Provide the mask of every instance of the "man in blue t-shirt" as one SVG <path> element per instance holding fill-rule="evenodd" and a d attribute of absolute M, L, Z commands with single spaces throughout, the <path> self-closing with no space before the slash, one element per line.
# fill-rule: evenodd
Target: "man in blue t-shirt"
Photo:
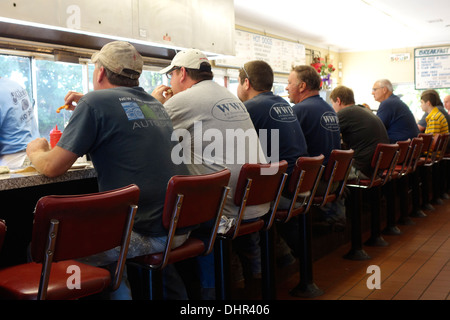
<path fill-rule="evenodd" d="M 339 122 L 337 115 L 332 106 L 323 100 L 319 95 L 322 81 L 319 74 L 313 67 L 305 65 L 293 67 L 288 78 L 288 84 L 286 88 L 288 92 L 290 101 L 295 104 L 293 110 L 297 117 L 305 137 L 308 149 L 309 156 L 317 156 L 321 154 L 325 155 L 324 165 L 326 165 L 332 150 L 337 149 L 341 149 L 341 142 Z M 345 224 L 345 208 L 342 200 L 325 205 L 322 210 L 324 223 L 338 227 L 338 229 L 342 229 Z M 322 181 L 316 192 L 318 195 L 323 194 L 326 188 L 326 182 Z M 338 188 L 336 183 L 333 188 Z"/>
<path fill-rule="evenodd" d="M 273 162 L 285 159 L 288 163 L 288 176 L 292 172 L 297 159 L 302 156 L 307 156 L 307 148 L 306 141 L 299 123 L 289 103 L 279 96 L 273 94 L 271 90 L 273 85 L 274 77 L 273 71 L 269 64 L 260 60 L 246 62 L 239 72 L 237 94 L 246 107 L 261 141 L 267 140 L 267 144 L 261 143 L 268 161 Z M 295 217 L 285 224 L 278 225 L 279 234 L 285 239 L 290 248 L 294 250 L 294 255 L 298 255 L 297 248 L 299 242 L 298 233 L 298 224 L 297 217 Z M 290 255 L 290 250 L 286 247 L 282 241 L 278 241 L 277 253 L 278 259 L 286 261 L 293 260 Z M 285 209 L 289 208 L 290 200 L 289 195 L 285 193 L 286 197 L 282 196 L 278 208 Z M 284 185 L 288 186 L 288 182 Z"/>
<path fill-rule="evenodd" d="M 405 141 L 418 136 L 419 130 L 414 116 L 408 106 L 397 96 L 393 94 L 393 87 L 390 81 L 386 79 L 382 79 L 377 81 L 376 81 L 372 89 L 372 93 L 376 101 L 380 102 L 379 109 L 378 107 L 377 115 L 383 122 L 387 130 L 390 141 L 390 143 L 395 143 L 398 141 Z"/>
<path fill-rule="evenodd" d="M 275 95 L 271 92 L 274 77 L 272 69 L 266 62 L 259 60 L 254 60 L 246 63 L 240 70 L 238 82 L 237 94 L 239 98 L 245 105 L 249 113 L 256 130 L 261 140 L 267 139 L 266 146 L 262 145 L 268 161 L 275 162 L 279 160 L 285 160 L 289 163 L 287 173 L 290 174 L 294 168 L 296 160 L 301 156 L 307 156 L 307 150 L 306 141 L 299 123 L 289 103 L 279 96 Z"/>
<path fill-rule="evenodd" d="M 286 88 L 288 92 L 290 101 L 295 104 L 293 108 L 305 136 L 308 148 L 308 154 L 311 156 L 317 156 L 321 154 L 325 156 L 324 164 L 326 164 L 332 150 L 341 148 L 339 124 L 337 115 L 333 108 L 319 96 L 319 92 L 321 84 L 321 80 L 319 75 L 313 67 L 304 65 L 306 66 L 297 66 L 292 69 L 288 79 L 288 84 Z"/>
<path fill-rule="evenodd" d="M 39 137 L 39 133 L 35 116 L 33 105 L 30 100 L 27 91 L 20 85 L 14 81 L 8 78 L 4 78 L 0 77 L 0 165 L 12 168 L 18 168 L 23 166 L 26 156 L 26 148 L 28 143 L 34 139 Z"/>

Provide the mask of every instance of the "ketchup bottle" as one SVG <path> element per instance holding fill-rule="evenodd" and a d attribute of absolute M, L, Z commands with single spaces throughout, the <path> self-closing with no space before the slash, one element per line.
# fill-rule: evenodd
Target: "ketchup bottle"
<path fill-rule="evenodd" d="M 51 148 L 54 148 L 58 142 L 62 134 L 63 133 L 59 130 L 58 129 L 56 124 L 55 127 L 55 128 L 50 131 L 50 142 Z"/>

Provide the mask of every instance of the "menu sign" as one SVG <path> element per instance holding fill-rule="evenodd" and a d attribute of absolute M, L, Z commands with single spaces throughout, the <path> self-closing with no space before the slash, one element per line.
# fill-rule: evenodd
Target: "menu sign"
<path fill-rule="evenodd" d="M 423 48 L 415 49 L 415 89 L 427 89 L 450 88 L 450 47 L 436 47 L 432 48 Z"/>
<path fill-rule="evenodd" d="M 240 68 L 245 63 L 252 60 L 262 60 L 268 63 L 276 73 L 290 73 L 292 66 L 305 64 L 305 49 L 304 45 L 295 42 L 282 40 L 262 35 L 239 30 L 236 30 L 235 35 L 235 57 L 223 59 L 216 59 L 216 66 L 233 67 Z"/>

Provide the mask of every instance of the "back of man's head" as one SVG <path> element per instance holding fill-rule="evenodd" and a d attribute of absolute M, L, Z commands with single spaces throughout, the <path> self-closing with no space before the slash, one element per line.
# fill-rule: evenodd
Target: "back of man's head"
<path fill-rule="evenodd" d="M 207 57 L 204 53 L 197 49 L 189 49 L 178 52 L 172 60 L 169 66 L 159 71 L 162 74 L 166 74 L 171 72 L 182 67 L 184 67 L 191 79 L 198 81 L 207 80 L 213 80 L 213 74 L 210 63 Z"/>
<path fill-rule="evenodd" d="M 430 104 L 434 107 L 438 105 L 437 102 L 438 96 L 429 90 L 428 90 L 424 92 L 423 92 L 421 96 L 421 100 L 422 100 L 425 102 L 430 102 Z"/>
<path fill-rule="evenodd" d="M 274 77 L 273 71 L 270 65 L 264 61 L 260 60 L 255 60 L 246 63 L 239 71 L 239 77 L 241 81 L 241 85 L 247 77 L 249 81 L 254 90 L 261 92 L 271 91 L 273 85 Z"/>
<path fill-rule="evenodd" d="M 93 54 L 91 59 L 93 63 L 100 62 L 104 67 L 117 74 L 132 79 L 137 79 L 139 78 L 143 68 L 143 60 L 141 56 L 134 46 L 127 42 L 121 41 L 114 41 L 103 46 L 101 50 Z"/>
<path fill-rule="evenodd" d="M 342 105 L 346 106 L 355 104 L 354 95 L 353 90 L 345 86 L 337 86 L 331 93 L 329 98 L 336 102 L 338 97 L 341 101 Z"/>

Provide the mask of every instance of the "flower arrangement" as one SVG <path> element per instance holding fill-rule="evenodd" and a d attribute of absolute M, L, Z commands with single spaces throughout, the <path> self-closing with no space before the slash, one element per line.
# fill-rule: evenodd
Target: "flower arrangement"
<path fill-rule="evenodd" d="M 314 67 L 319 74 L 322 80 L 322 89 L 330 89 L 331 87 L 331 73 L 335 71 L 335 69 L 332 64 L 325 65 L 324 60 L 326 59 L 319 57 L 315 58 L 314 58 L 313 63 L 311 63 L 311 66 Z"/>

